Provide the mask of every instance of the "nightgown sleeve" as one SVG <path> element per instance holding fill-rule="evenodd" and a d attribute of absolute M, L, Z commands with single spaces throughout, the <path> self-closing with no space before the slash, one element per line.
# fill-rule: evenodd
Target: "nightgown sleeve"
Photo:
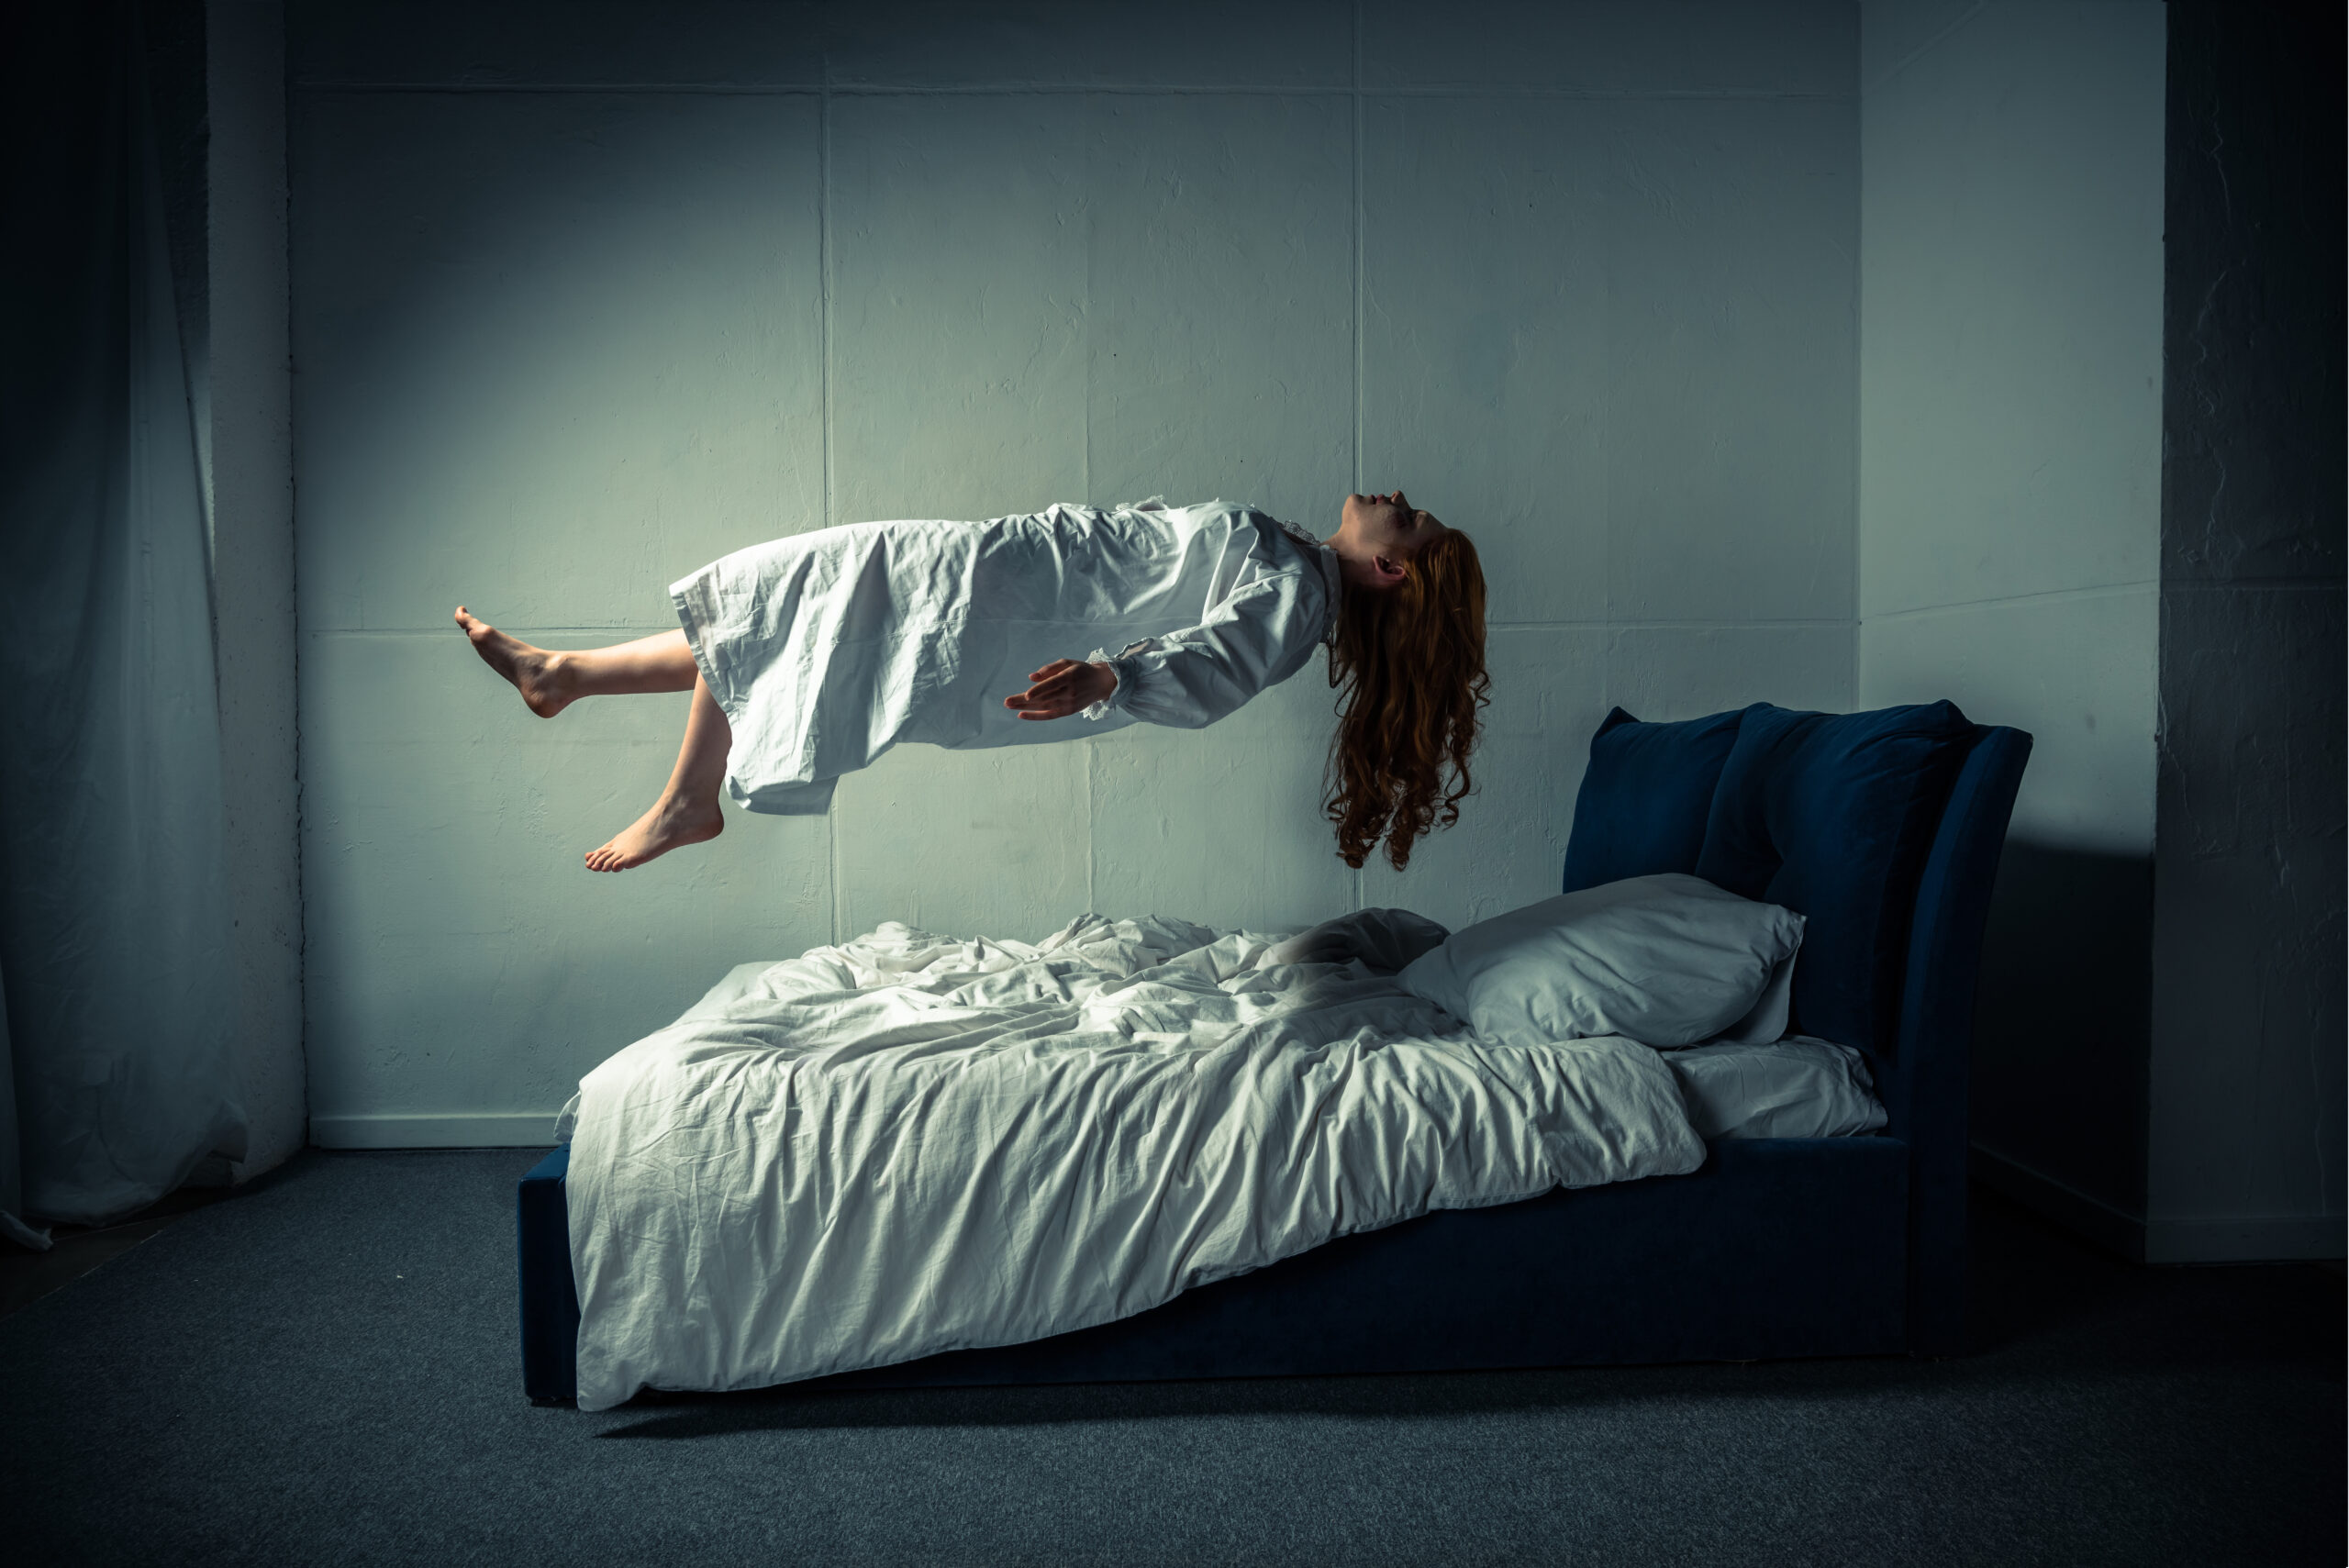
<path fill-rule="evenodd" d="M 1198 626 L 1138 641 L 1115 654 L 1096 649 L 1090 661 L 1108 664 L 1118 680 L 1112 695 L 1085 712 L 1091 718 L 1120 710 L 1143 722 L 1185 728 L 1203 728 L 1234 712 L 1259 693 L 1297 673 L 1321 641 L 1329 611 L 1326 589 L 1318 576 L 1291 570 L 1259 578 L 1230 595 Z"/>

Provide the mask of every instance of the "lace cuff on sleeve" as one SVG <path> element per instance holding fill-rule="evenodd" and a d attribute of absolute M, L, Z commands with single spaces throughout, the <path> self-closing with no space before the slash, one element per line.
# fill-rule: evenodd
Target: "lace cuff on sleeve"
<path fill-rule="evenodd" d="M 1079 711 L 1079 717 L 1098 722 L 1123 706 L 1121 700 L 1129 689 L 1130 656 L 1144 649 L 1147 641 L 1130 644 L 1118 655 L 1111 655 L 1098 647 L 1087 657 L 1086 662 L 1104 664 L 1110 669 L 1115 682 L 1111 693 L 1106 697 Z"/>

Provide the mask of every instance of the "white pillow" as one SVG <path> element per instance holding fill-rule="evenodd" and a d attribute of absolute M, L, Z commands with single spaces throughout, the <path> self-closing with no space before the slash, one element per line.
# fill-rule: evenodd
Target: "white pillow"
<path fill-rule="evenodd" d="M 1859 1051 L 1846 1045 L 1795 1035 L 1772 1044 L 1714 1043 L 1660 1054 L 1679 1081 L 1689 1122 L 1702 1139 L 1824 1138 L 1867 1134 L 1887 1126 L 1887 1112 L 1874 1095 L 1871 1076 Z"/>
<path fill-rule="evenodd" d="M 1617 882 L 1542 901 L 1461 929 L 1403 970 L 1398 981 L 1414 994 L 1472 1024 L 1478 1033 L 1501 1043 L 1528 1044 L 1615 1034 L 1668 1050 L 1722 1036 L 1742 1041 L 1775 1041 L 1785 1030 L 1793 960 L 1800 945 L 1805 919 L 1787 908 L 1739 897 L 1691 874 L 1665 873 Z"/>

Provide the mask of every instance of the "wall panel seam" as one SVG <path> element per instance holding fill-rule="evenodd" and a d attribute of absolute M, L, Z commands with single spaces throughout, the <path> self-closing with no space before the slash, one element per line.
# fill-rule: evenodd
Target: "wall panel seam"
<path fill-rule="evenodd" d="M 1864 614 L 1859 617 L 1862 627 L 1880 622 L 1927 617 L 1971 610 L 2033 604 L 2071 602 L 2088 599 L 2122 597 L 2150 594 L 2163 587 L 2157 579 L 2145 581 L 1996 596 Z"/>
<path fill-rule="evenodd" d="M 1519 631 L 1523 630 L 1616 631 L 1628 630 L 1822 630 L 1847 631 L 1852 624 L 1843 618 L 1764 619 L 1641 619 L 1614 617 L 1599 619 L 1516 620 L 1486 620 L 1487 630 Z"/>
<path fill-rule="evenodd" d="M 834 420 L 832 395 L 832 238 L 829 221 L 829 192 L 831 167 L 829 71 L 827 58 L 824 82 L 818 98 L 818 206 L 819 432 L 823 525 L 832 526 L 836 511 L 833 468 Z M 838 814 L 828 809 L 825 814 L 830 940 L 836 947 L 841 939 L 842 900 Z"/>
<path fill-rule="evenodd" d="M 360 95 L 584 95 L 707 96 L 824 96 L 825 89 L 819 84 L 737 84 L 634 83 L 476 83 L 373 82 L 306 78 L 289 84 L 295 92 Z"/>
<path fill-rule="evenodd" d="M 1806 92 L 1764 89 L 1609 89 L 1509 84 L 1444 83 L 1429 85 L 1346 86 L 1230 84 L 1033 83 L 955 85 L 885 84 L 736 84 L 632 83 L 488 83 L 371 82 L 316 79 L 293 82 L 295 92 L 353 95 L 580 95 L 706 96 L 1026 96 L 1115 95 L 1317 97 L 1345 100 L 1368 95 L 1386 97 L 1619 101 L 1726 101 L 1853 103 L 1859 95 L 1850 92 Z"/>
<path fill-rule="evenodd" d="M 498 629 L 529 639 L 540 637 L 598 637 L 625 640 L 677 630 L 678 621 L 671 619 L 653 623 L 618 623 L 586 626 L 540 627 L 518 623 L 500 623 Z M 328 626 L 312 625 L 303 628 L 304 635 L 317 637 L 445 638 L 455 632 L 453 626 L 399 627 Z"/>
<path fill-rule="evenodd" d="M 1082 319 L 1085 350 L 1080 361 L 1083 382 L 1080 406 L 1079 495 L 1090 499 L 1094 494 L 1091 481 L 1092 429 L 1092 370 L 1096 350 L 1092 338 L 1093 318 L 1096 216 L 1089 200 L 1081 206 L 1085 216 L 1085 237 Z M 1085 906 L 1087 913 L 1098 912 L 1097 880 L 1099 775 L 1095 766 L 1095 742 L 1089 737 L 1074 742 L 1082 747 L 1083 802 L 1086 811 L 1084 843 Z M 1080 133 L 1090 146 L 1089 106 L 1080 106 Z M 1092 171 L 1088 167 L 1085 180 L 1090 190 Z M 1085 656 L 1082 649 L 1074 651 L 1079 658 Z"/>
<path fill-rule="evenodd" d="M 1852 569 L 1846 597 L 1846 709 L 1856 706 L 1863 683 L 1861 597 L 1865 578 L 1863 559 L 1866 535 L 1863 516 L 1862 464 L 1865 448 L 1865 399 L 1861 393 L 1865 337 L 1865 111 L 1855 95 L 1850 128 L 1850 188 L 1853 252 L 1848 259 L 1851 284 L 1849 386 L 1853 394 L 1849 426 L 1850 459 L 1845 473 L 1847 510 L 1850 524 L 1848 555 Z M 1856 18 L 1851 45 L 1853 74 L 1856 85 L 1861 61 L 1863 23 Z"/>
<path fill-rule="evenodd" d="M 1852 623 L 1841 618 L 1635 619 L 1619 618 L 1487 620 L 1488 630 L 1774 630 L 1848 629 Z M 501 625 L 501 629 L 528 639 L 543 637 L 596 637 L 624 640 L 676 630 L 675 621 L 570 627 L 536 627 L 524 624 Z M 315 626 L 305 628 L 305 635 L 316 638 L 444 639 L 451 636 L 451 628 L 436 625 L 425 627 L 384 627 Z"/>
<path fill-rule="evenodd" d="M 1364 483 L 1364 243 L 1366 223 L 1362 66 L 1364 27 L 1363 0 L 1354 0 L 1351 9 L 1350 106 L 1353 188 L 1352 195 L 1352 224 L 1353 361 L 1352 365 L 1353 448 L 1350 483 L 1358 494 Z M 1351 867 L 1353 908 L 1358 911 L 1364 906 L 1365 874 L 1364 866 Z"/>
<path fill-rule="evenodd" d="M 1437 84 L 1365 86 L 1359 90 L 1366 95 L 1387 97 L 1606 101 L 1781 101 L 1809 103 L 1857 103 L 1856 92 L 1838 92 L 1733 88 L 1706 89 L 1614 88 L 1579 88 L 1526 84 L 1442 83 Z"/>
<path fill-rule="evenodd" d="M 1899 60 L 1878 73 L 1873 80 L 1861 83 L 1861 95 L 1874 92 L 1967 25 L 1985 9 L 1984 0 L 1976 0 L 1976 4 L 1908 52 Z"/>

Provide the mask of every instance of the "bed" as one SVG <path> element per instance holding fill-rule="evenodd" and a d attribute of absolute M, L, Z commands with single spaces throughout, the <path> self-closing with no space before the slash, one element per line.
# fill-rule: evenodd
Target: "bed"
<path fill-rule="evenodd" d="M 2030 742 L 2020 731 L 1977 726 L 1944 703 L 1848 715 L 1803 714 L 1765 705 L 1676 724 L 1643 724 L 1618 709 L 1593 738 L 1564 869 L 1568 893 L 1660 873 L 1685 873 L 1806 915 L 1809 931 L 1793 975 L 1793 1027 L 1856 1053 L 1882 1104 L 1883 1127 L 1862 1136 L 1711 1138 L 1687 1173 L 1587 1185 L 1371 1228 L 1076 1331 L 867 1367 L 820 1380 L 824 1385 L 888 1386 L 1291 1374 L 1957 1351 L 1964 1340 L 1966 1068 L 1975 972 L 1990 884 Z M 573 1397 L 580 1329 L 566 1146 L 525 1175 L 518 1196 L 525 1391 L 540 1403 Z"/>

